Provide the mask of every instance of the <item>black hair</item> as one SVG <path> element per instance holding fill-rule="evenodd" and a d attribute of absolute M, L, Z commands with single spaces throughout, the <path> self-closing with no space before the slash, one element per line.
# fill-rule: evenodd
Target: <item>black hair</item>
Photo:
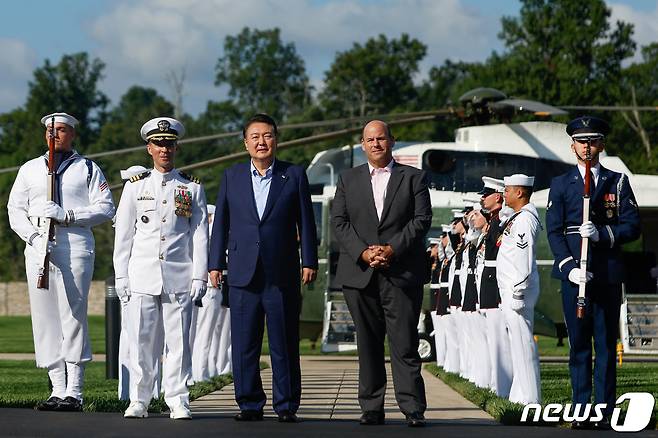
<path fill-rule="evenodd" d="M 264 123 L 272 126 L 275 136 L 279 135 L 278 134 L 277 126 L 275 120 L 270 116 L 264 113 L 257 113 L 250 117 L 245 123 L 242 130 L 243 138 L 246 138 L 246 132 L 250 125 L 254 123 Z"/>

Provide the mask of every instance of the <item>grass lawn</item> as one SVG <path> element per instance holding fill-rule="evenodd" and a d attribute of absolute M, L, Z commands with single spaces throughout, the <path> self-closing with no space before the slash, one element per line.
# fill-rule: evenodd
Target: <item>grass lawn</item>
<path fill-rule="evenodd" d="M 33 408 L 36 403 L 47 398 L 50 394 L 48 383 L 47 373 L 45 369 L 38 369 L 33 361 L 24 361 L 2 360 L 0 364 L 0 407 Z M 129 403 L 117 399 L 118 380 L 112 379 L 105 379 L 105 362 L 91 362 L 86 368 L 85 377 L 84 410 L 90 412 L 121 412 L 125 410 Z M 232 381 L 232 377 L 228 375 L 215 377 L 208 381 L 198 383 L 190 387 L 190 396 L 192 400 L 219 389 Z M 162 397 L 158 400 L 151 401 L 149 412 L 161 412 L 168 409 Z"/>
<path fill-rule="evenodd" d="M 30 316 L 0 316 L 0 353 L 34 353 L 31 318 Z M 92 353 L 105 353 L 105 316 L 93 315 L 88 317 L 89 330 L 92 349 Z"/>
<path fill-rule="evenodd" d="M 498 421 L 504 424 L 519 424 L 523 406 L 498 397 L 491 391 L 476 387 L 475 385 L 453 373 L 448 373 L 434 364 L 428 364 L 426 368 L 466 398 L 487 412 Z M 658 363 L 626 363 L 621 367 L 617 367 L 617 396 L 630 392 L 647 392 L 653 394 L 658 394 Z M 568 364 L 541 364 L 542 400 L 544 405 L 551 403 L 569 403 L 571 399 L 571 391 Z M 655 407 L 648 429 L 656 429 L 656 420 L 658 413 Z M 626 409 L 627 403 L 621 407 L 623 413 Z"/>

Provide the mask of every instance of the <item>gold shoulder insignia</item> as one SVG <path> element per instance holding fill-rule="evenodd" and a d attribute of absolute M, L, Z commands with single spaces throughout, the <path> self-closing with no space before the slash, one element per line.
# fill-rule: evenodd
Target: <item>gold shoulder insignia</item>
<path fill-rule="evenodd" d="M 201 184 L 200 180 L 198 178 L 184 172 L 180 171 L 179 172 L 180 176 L 188 180 L 197 184 Z"/>
<path fill-rule="evenodd" d="M 135 182 L 148 177 L 151 173 L 150 171 L 147 171 L 143 172 L 130 178 L 129 182 Z"/>

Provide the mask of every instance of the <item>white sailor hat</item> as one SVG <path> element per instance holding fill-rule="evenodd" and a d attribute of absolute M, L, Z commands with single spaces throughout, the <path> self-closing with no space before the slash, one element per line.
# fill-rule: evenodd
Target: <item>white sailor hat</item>
<path fill-rule="evenodd" d="M 210 215 L 214 215 L 216 210 L 216 206 L 213 204 L 208 204 L 207 207 L 207 213 Z"/>
<path fill-rule="evenodd" d="M 428 239 L 428 243 L 431 245 L 435 245 L 440 244 L 441 240 L 441 238 L 439 237 L 429 237 Z"/>
<path fill-rule="evenodd" d="M 141 137 L 147 142 L 153 139 L 158 140 L 166 139 L 171 140 L 176 140 L 182 138 L 185 132 L 185 128 L 181 122 L 175 119 L 167 117 L 158 117 L 145 122 L 140 131 Z"/>
<path fill-rule="evenodd" d="M 463 197 L 464 207 L 463 211 L 466 213 L 477 208 L 478 209 L 479 209 L 480 203 L 480 199 L 464 198 Z"/>
<path fill-rule="evenodd" d="M 505 186 L 516 186 L 533 187 L 534 183 L 534 176 L 529 176 L 522 174 L 516 174 L 504 177 L 504 182 Z"/>
<path fill-rule="evenodd" d="M 464 217 L 464 211 L 461 209 L 452 209 L 451 211 L 453 214 L 453 218 L 455 219 L 459 219 Z"/>
<path fill-rule="evenodd" d="M 41 123 L 46 126 L 50 125 L 54 116 L 55 123 L 63 123 L 75 128 L 79 121 L 74 117 L 66 113 L 62 112 L 56 112 L 58 113 L 53 113 L 45 116 L 41 118 Z"/>
<path fill-rule="evenodd" d="M 483 176 L 482 179 L 484 186 L 482 190 L 478 194 L 487 196 L 494 193 L 503 193 L 505 184 L 503 180 L 493 178 L 487 176 Z"/>
<path fill-rule="evenodd" d="M 452 225 L 448 224 L 443 224 L 441 225 L 442 229 L 442 233 L 448 234 L 449 233 L 452 231 Z"/>
<path fill-rule="evenodd" d="M 124 170 L 120 170 L 121 179 L 123 180 L 127 180 L 134 176 L 138 175 L 146 171 L 147 170 L 144 166 L 138 165 L 134 165 Z"/>

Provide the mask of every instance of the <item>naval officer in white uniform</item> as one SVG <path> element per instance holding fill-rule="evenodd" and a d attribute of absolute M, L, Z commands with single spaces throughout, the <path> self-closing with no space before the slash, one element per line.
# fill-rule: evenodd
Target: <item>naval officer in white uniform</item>
<path fill-rule="evenodd" d="M 147 142 L 147 150 L 154 163 L 153 169 L 131 178 L 124 188 L 116 216 L 114 262 L 117 295 L 123 300 L 128 299 L 130 350 L 130 405 L 123 415 L 128 418 L 145 418 L 153 389 L 153 380 L 156 372 L 153 368 L 154 358 L 163 352 L 157 348 L 155 332 L 161 316 L 164 328 L 165 350 L 162 377 L 162 384 L 165 400 L 170 409 L 172 419 L 190 419 L 188 381 L 190 377 L 191 361 L 189 334 L 193 302 L 201 300 L 207 287 L 208 228 L 205 191 L 198 180 L 174 168 L 174 157 L 177 150 L 177 140 L 184 135 L 184 126 L 173 118 L 159 117 L 146 122 L 141 129 L 142 138 Z"/>
<path fill-rule="evenodd" d="M 78 120 L 65 113 L 55 113 L 42 118 L 41 122 L 46 126 L 46 141 L 51 133 L 50 125 L 54 116 L 54 137 L 56 180 L 54 201 L 46 201 L 48 153 L 28 161 L 19 170 L 7 203 L 10 226 L 26 243 L 25 260 L 37 367 L 47 368 L 53 389 L 50 397 L 36 406 L 40 410 L 82 411 L 82 395 L 84 366 L 92 357 L 88 334 L 87 315 L 88 296 L 93 273 L 95 244 L 91 228 L 113 218 L 115 209 L 107 181 L 99 167 L 73 149 Z M 50 252 L 49 277 L 48 289 L 36 288 L 39 269 L 44 260 L 46 247 Z M 43 245 L 49 231 L 43 226 L 45 217 L 55 221 L 55 239 L 51 244 Z"/>
<path fill-rule="evenodd" d="M 505 189 L 504 193 L 505 203 L 515 211 L 504 225 L 497 260 L 497 278 L 501 299 L 501 305 L 510 341 L 513 376 L 509 397 L 510 401 L 523 404 L 541 403 L 539 364 L 537 347 L 533 337 L 534 311 L 540 292 L 539 278 L 536 262 L 536 242 L 541 225 L 536 208 L 530 201 L 534 181 L 534 177 L 517 174 L 504 178 Z"/>

